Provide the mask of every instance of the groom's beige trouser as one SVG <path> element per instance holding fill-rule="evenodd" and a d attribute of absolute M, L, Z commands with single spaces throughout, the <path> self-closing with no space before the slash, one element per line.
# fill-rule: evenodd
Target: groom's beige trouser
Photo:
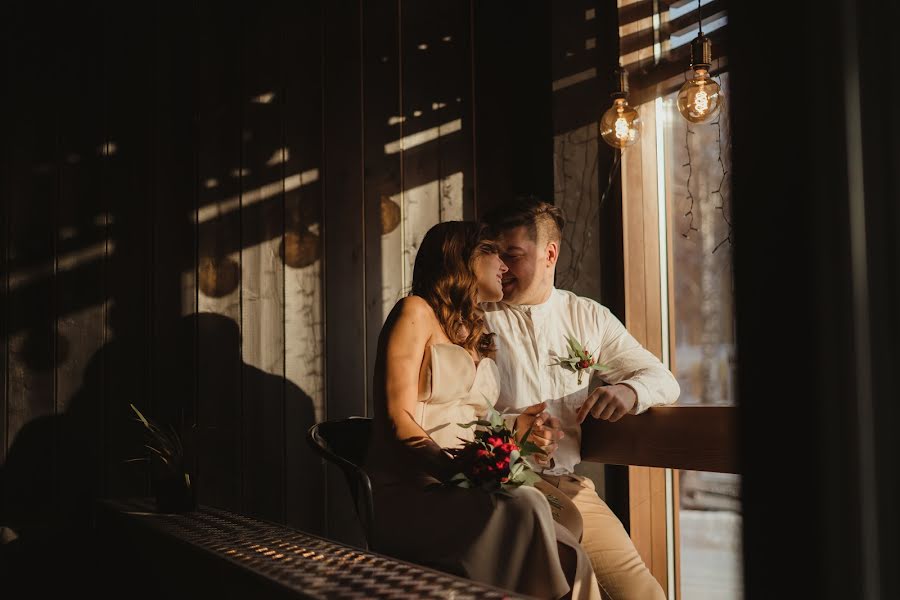
<path fill-rule="evenodd" d="M 541 475 L 544 479 L 571 499 L 583 517 L 584 531 L 581 543 L 591 560 L 604 600 L 665 600 L 665 595 L 661 587 L 644 563 L 620 521 L 597 494 L 593 483 L 590 479 L 577 476 L 561 476 Z"/>

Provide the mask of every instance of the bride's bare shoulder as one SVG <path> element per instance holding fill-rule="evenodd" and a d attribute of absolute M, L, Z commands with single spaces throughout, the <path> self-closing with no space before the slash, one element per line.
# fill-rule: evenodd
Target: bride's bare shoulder
<path fill-rule="evenodd" d="M 437 323 L 437 318 L 433 310 L 426 300 L 418 296 L 412 295 L 403 298 L 398 301 L 393 308 L 385 324 L 395 324 L 399 321 L 406 325 L 410 325 L 431 328 Z"/>
<path fill-rule="evenodd" d="M 419 296 L 414 295 L 410 295 L 400 299 L 396 304 L 392 312 L 396 313 L 399 316 L 407 318 L 426 319 L 430 320 L 436 318 L 435 314 L 433 310 L 426 300 Z"/>

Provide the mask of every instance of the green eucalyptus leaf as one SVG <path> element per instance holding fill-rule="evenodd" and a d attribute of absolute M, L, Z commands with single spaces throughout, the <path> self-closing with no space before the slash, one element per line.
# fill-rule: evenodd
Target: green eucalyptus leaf
<path fill-rule="evenodd" d="M 534 423 L 532 420 L 532 423 L 526 431 L 518 441 L 517 439 L 517 443 L 521 449 L 523 446 L 523 444 L 528 443 L 527 441 L 534 427 Z"/>
<path fill-rule="evenodd" d="M 532 486 L 539 481 L 541 477 L 531 469 L 527 469 L 521 473 L 520 478 L 523 484 Z"/>
<path fill-rule="evenodd" d="M 571 354 L 578 355 L 580 348 L 580 344 L 571 336 L 567 336 L 567 340 L 570 351 Z"/>
<path fill-rule="evenodd" d="M 522 456 L 529 456 L 535 454 L 546 455 L 546 453 L 541 447 L 534 443 L 529 441 L 525 441 L 519 444 Z"/>
<path fill-rule="evenodd" d="M 465 424 L 461 423 L 457 423 L 458 426 L 464 428 L 468 428 L 476 425 L 485 427 L 489 427 L 493 424 L 489 421 L 482 420 L 478 419 L 480 420 L 475 420 Z"/>

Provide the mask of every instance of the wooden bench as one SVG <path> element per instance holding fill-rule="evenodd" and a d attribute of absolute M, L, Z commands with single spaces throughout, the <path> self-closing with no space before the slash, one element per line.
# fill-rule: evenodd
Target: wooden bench
<path fill-rule="evenodd" d="M 110 569 L 129 590 L 121 590 L 130 597 L 320 598 L 327 599 L 400 598 L 487 599 L 524 598 L 518 595 L 428 568 L 348 546 L 273 523 L 202 505 L 197 511 L 180 514 L 155 513 L 152 500 L 136 500 L 102 500 L 97 505 L 96 524 Z"/>

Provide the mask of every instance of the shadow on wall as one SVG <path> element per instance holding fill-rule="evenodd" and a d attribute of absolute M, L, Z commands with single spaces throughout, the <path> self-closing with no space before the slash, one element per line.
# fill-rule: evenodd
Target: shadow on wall
<path fill-rule="evenodd" d="M 0 579 L 33 595 L 38 590 L 94 585 L 103 574 L 91 528 L 94 501 L 98 498 L 150 494 L 146 463 L 125 463 L 126 459 L 144 456 L 141 426 L 133 421 L 128 394 L 109 394 L 104 384 L 104 371 L 110 368 L 146 369 L 146 339 L 124 336 L 105 345 L 92 356 L 84 372 L 83 382 L 63 413 L 33 419 L 23 427 L 13 441 L 0 474 Z M 305 432 L 314 422 L 313 400 L 292 382 L 241 362 L 238 324 L 222 315 L 203 313 L 182 317 L 178 323 L 178 342 L 167 355 L 155 357 L 155 372 L 166 375 L 170 383 L 156 386 L 161 392 L 145 412 L 163 424 L 172 423 L 184 439 L 187 464 L 192 465 L 200 503 L 221 505 L 220 499 L 235 498 L 240 505 L 249 494 L 279 498 L 280 512 L 255 515 L 274 521 L 284 521 L 285 478 L 292 474 L 247 463 L 246 471 L 258 469 L 270 475 L 269 479 L 251 478 L 256 490 L 245 485 L 244 448 L 264 445 L 263 437 L 279 435 L 256 422 L 256 417 L 242 410 L 240 389 L 284 389 L 280 397 L 254 398 L 253 405 L 262 414 L 287 414 L 303 423 L 292 423 L 292 430 Z M 321 472 L 321 463 L 304 444 L 292 444 L 299 454 L 289 463 L 300 468 L 306 492 L 291 513 L 309 515 L 309 523 L 295 525 L 316 531 L 315 499 L 322 496 L 320 477 L 302 475 Z M 197 369 L 195 340 L 200 334 L 210 344 Z M 241 506 L 223 506 L 240 511 Z M 205 399 L 198 403 L 199 391 Z"/>

